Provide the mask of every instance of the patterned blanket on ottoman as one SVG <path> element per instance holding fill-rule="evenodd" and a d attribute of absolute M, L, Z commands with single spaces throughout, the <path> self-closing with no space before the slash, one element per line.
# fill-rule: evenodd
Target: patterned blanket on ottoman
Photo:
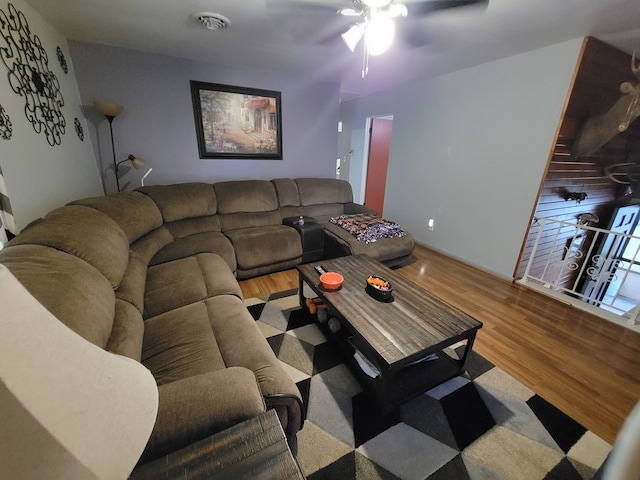
<path fill-rule="evenodd" d="M 369 244 L 376 241 L 381 238 L 388 237 L 401 237 L 407 235 L 398 224 L 370 214 L 355 214 L 353 215 L 343 215 L 330 218 L 330 222 L 339 226 L 355 236 L 358 241 Z"/>

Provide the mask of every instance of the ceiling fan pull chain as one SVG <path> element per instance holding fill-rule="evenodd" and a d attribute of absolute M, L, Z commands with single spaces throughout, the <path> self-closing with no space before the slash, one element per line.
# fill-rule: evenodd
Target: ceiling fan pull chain
<path fill-rule="evenodd" d="M 369 49 L 368 47 L 366 35 L 364 35 L 363 44 L 364 45 L 363 52 L 363 57 L 362 78 L 364 79 L 367 74 L 368 74 L 369 64 Z"/>

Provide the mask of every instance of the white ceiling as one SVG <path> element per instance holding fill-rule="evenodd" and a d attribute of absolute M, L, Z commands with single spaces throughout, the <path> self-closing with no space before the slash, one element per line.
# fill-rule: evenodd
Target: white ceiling
<path fill-rule="evenodd" d="M 337 8 L 352 6 L 351 0 L 26 0 L 29 4 L 69 39 L 122 47 L 148 52 L 200 60 L 221 65 L 244 66 L 283 70 L 297 76 L 307 76 L 341 82 L 342 99 L 349 99 L 384 89 L 412 79 L 436 75 L 494 60 L 571 39 L 592 35 L 629 53 L 640 48 L 640 0 L 490 0 L 487 9 L 460 8 L 437 12 L 426 17 L 398 19 L 397 31 L 423 34 L 430 40 L 424 47 L 412 48 L 398 38 L 391 50 L 379 57 L 371 57 L 369 75 L 361 79 L 362 50 L 350 53 L 337 34 L 351 22 L 337 14 Z M 190 18 L 196 12 L 210 12 L 222 14 L 231 20 L 230 28 L 215 31 L 207 30 Z M 417 0 L 394 0 L 398 3 L 411 3 Z"/>

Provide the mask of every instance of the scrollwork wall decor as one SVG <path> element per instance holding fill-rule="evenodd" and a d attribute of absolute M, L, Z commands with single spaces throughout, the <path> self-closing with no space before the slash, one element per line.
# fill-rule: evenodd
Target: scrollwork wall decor
<path fill-rule="evenodd" d="M 82 125 L 79 119 L 76 117 L 75 119 L 74 117 L 74 122 L 76 133 L 78 137 L 81 141 L 84 141 L 84 133 Z"/>
<path fill-rule="evenodd" d="M 53 72 L 49 70 L 48 57 L 37 35 L 32 35 L 26 18 L 22 12 L 17 11 L 14 4 L 8 3 L 8 14 L 0 8 L 0 33 L 4 41 L 0 48 L 0 57 L 9 71 L 8 75 L 10 86 L 15 93 L 25 98 L 25 115 L 32 125 L 35 132 L 39 134 L 44 132 L 48 142 L 52 146 L 61 144 L 61 137 L 65 132 L 66 122 L 61 109 L 64 105 L 64 100 L 60 90 L 60 85 L 58 79 Z"/>
<path fill-rule="evenodd" d="M 58 46 L 56 51 L 57 57 L 61 67 L 65 74 L 68 74 L 68 66 L 63 52 L 60 46 Z"/>
<path fill-rule="evenodd" d="M 12 124 L 8 115 L 3 108 L 0 104 L 0 137 L 8 141 L 12 136 Z"/>

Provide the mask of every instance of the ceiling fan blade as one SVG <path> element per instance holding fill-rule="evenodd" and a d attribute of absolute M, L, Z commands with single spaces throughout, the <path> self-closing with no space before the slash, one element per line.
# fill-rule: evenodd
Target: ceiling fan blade
<path fill-rule="evenodd" d="M 410 17 L 424 16 L 437 11 L 463 7 L 469 7 L 473 6 L 477 8 L 487 7 L 489 0 L 424 0 L 426 1 L 410 2 L 405 3 Z"/>
<path fill-rule="evenodd" d="M 346 4 L 345 0 L 307 0 L 303 1 L 297 0 L 265 0 L 267 14 L 271 21 L 278 21 L 281 26 L 281 30 L 289 35 L 293 42 L 309 45 L 320 45 L 327 46 L 333 44 L 337 45 L 341 43 L 340 35 L 348 30 L 354 22 L 354 17 L 346 17 L 338 14 L 338 10 Z"/>
<path fill-rule="evenodd" d="M 429 44 L 433 43 L 434 40 L 430 34 L 421 28 L 397 28 L 396 34 L 401 42 L 410 48 L 417 48 L 425 46 Z"/>
<path fill-rule="evenodd" d="M 298 13 L 320 13 L 324 12 L 334 14 L 341 8 L 344 7 L 346 2 L 340 0 L 320 1 L 304 1 L 282 0 L 265 0 L 265 5 L 267 10 L 288 11 Z"/>

